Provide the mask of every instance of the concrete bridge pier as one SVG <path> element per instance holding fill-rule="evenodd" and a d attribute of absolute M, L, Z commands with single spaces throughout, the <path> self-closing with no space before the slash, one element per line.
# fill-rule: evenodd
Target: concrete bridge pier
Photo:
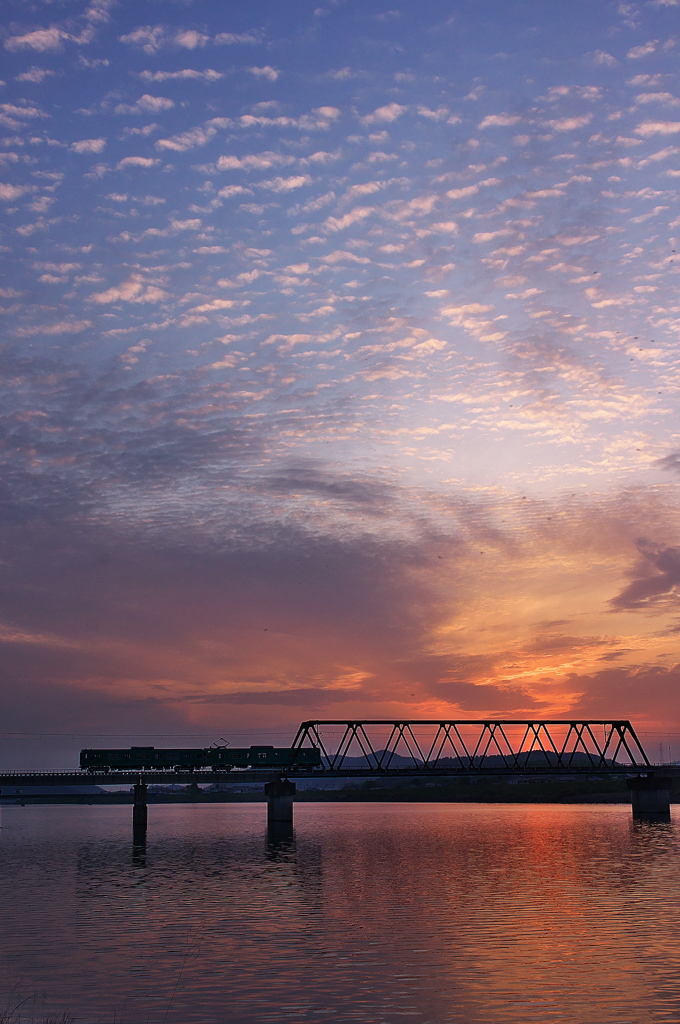
<path fill-rule="evenodd" d="M 670 821 L 670 792 L 672 785 L 672 778 L 652 775 L 631 778 L 627 779 L 627 787 L 630 792 L 632 808 L 634 818 L 646 820 Z"/>
<path fill-rule="evenodd" d="M 134 785 L 133 816 L 133 841 L 134 845 L 142 845 L 146 843 L 147 827 L 147 785 L 142 779 Z"/>
<path fill-rule="evenodd" d="M 275 777 L 264 787 L 267 798 L 267 820 L 269 826 L 285 824 L 292 826 L 293 822 L 293 803 L 296 792 L 296 784 L 288 780 Z"/>

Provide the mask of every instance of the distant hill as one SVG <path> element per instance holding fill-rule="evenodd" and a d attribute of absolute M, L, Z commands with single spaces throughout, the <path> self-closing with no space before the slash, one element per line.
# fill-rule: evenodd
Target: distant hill
<path fill-rule="evenodd" d="M 519 755 L 518 762 L 521 767 L 547 768 L 556 766 L 558 762 L 557 754 L 534 751 Z M 371 757 L 362 754 L 361 756 L 346 756 L 342 761 L 343 768 L 376 768 L 376 761 Z M 389 760 L 389 768 L 418 768 L 423 766 L 423 761 L 406 755 L 394 754 Z M 474 761 L 474 767 L 495 768 L 502 768 L 510 762 L 510 757 L 505 760 L 499 755 L 489 755 L 483 758 L 478 756 Z M 469 760 L 453 757 L 441 757 L 435 767 L 449 770 L 460 768 L 464 770 L 469 769 Z M 595 772 L 597 768 L 585 753 L 578 752 L 564 759 L 574 768 L 591 768 Z M 385 752 L 381 750 L 376 752 L 379 760 Z M 608 759 L 606 765 L 611 766 L 615 763 Z M 626 765 L 620 765 L 622 770 L 626 770 Z"/>
<path fill-rule="evenodd" d="M 343 760 L 343 767 L 349 768 L 354 767 L 360 768 L 375 767 L 376 762 L 373 758 L 364 755 L 360 756 L 346 756 Z M 403 767 L 406 768 L 413 767 L 417 764 L 422 766 L 423 761 L 415 761 L 411 757 L 395 754 L 390 759 L 390 767 L 399 768 Z M 378 758 L 382 756 L 385 751 L 376 751 Z"/>
<path fill-rule="evenodd" d="M 0 791 L 0 801 L 4 798 L 14 798 L 22 796 L 30 796 L 34 797 L 45 796 L 61 796 L 94 795 L 102 794 L 108 792 L 99 786 L 86 784 L 69 786 L 59 785 L 51 785 L 41 786 L 37 785 L 23 786 L 10 786 L 4 785 Z"/>

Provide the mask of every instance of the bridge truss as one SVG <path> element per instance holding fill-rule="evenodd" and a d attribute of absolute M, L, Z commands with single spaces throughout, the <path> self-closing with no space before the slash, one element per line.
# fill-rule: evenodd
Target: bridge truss
<path fill-rule="evenodd" d="M 373 720 L 347 721 L 327 720 L 302 722 L 293 743 L 293 747 L 317 746 L 321 751 L 322 771 L 329 774 L 372 773 L 403 774 L 470 774 L 618 772 L 647 771 L 652 767 L 630 721 L 500 720 Z"/>

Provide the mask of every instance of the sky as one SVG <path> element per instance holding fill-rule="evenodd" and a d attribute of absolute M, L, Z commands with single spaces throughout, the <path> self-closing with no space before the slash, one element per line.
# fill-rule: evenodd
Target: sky
<path fill-rule="evenodd" d="M 679 275 L 680 261 L 680 3 L 528 0 L 328 0 L 324 3 L 214 0 L 6 0 L 1 34 L 0 185 L 2 340 L 0 350 L 0 642 L 2 646 L 0 762 L 5 766 L 70 766 L 80 746 L 288 741 L 302 719 L 395 718 L 630 718 L 649 742 L 680 746 Z"/>

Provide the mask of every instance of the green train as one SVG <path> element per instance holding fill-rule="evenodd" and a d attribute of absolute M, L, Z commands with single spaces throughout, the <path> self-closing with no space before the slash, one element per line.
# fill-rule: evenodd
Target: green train
<path fill-rule="evenodd" d="M 205 748 L 159 749 L 152 746 L 132 747 L 128 749 L 83 749 L 80 753 L 80 768 L 90 773 L 115 771 L 158 770 L 190 771 L 210 768 L 216 772 L 228 772 L 235 768 L 300 768 L 313 769 L 322 766 L 319 748 L 279 748 L 263 745 L 254 745 L 247 748 L 209 747 Z"/>

